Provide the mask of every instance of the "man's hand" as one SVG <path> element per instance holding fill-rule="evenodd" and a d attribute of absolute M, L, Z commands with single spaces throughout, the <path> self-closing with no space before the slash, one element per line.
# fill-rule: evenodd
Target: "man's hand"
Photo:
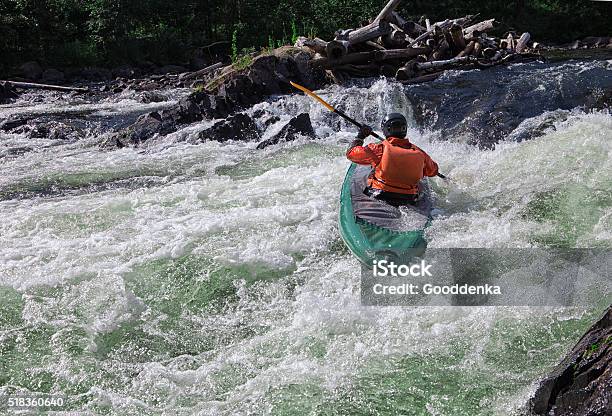
<path fill-rule="evenodd" d="M 362 140 L 364 139 L 371 134 L 373 130 L 372 129 L 370 126 L 364 124 L 360 127 L 359 132 L 357 136 L 357 138 Z"/>

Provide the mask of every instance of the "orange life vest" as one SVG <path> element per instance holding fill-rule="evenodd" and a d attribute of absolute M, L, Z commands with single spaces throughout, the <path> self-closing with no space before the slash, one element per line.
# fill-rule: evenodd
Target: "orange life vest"
<path fill-rule="evenodd" d="M 381 159 L 378 165 L 376 165 L 374 171 L 370 176 L 368 181 L 368 185 L 373 188 L 389 192 L 407 194 L 418 194 L 418 183 L 423 177 L 424 168 L 426 160 L 426 157 L 421 150 L 412 146 L 408 140 L 391 137 L 381 142 L 384 146 Z"/>

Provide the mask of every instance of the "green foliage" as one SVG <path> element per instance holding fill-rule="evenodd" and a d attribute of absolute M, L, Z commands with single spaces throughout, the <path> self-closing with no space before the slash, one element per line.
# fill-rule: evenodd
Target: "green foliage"
<path fill-rule="evenodd" d="M 0 2 L 0 65 L 12 66 L 34 58 L 45 65 L 60 66 L 97 64 L 107 66 L 120 63 L 150 61 L 160 64 L 188 62 L 191 49 L 219 41 L 229 41 L 231 46 L 218 46 L 214 53 L 233 56 L 237 60 L 242 47 L 261 46 L 275 47 L 295 41 L 299 34 L 330 39 L 337 29 L 356 27 L 379 12 L 385 0 L 321 0 L 314 2 L 291 2 L 287 0 L 252 0 L 248 1 L 226 0 L 209 0 L 205 2 L 186 0 L 144 0 L 140 1 L 120 0 L 4 0 Z M 469 14 L 480 13 L 481 18 L 494 17 L 502 21 L 502 30 L 530 31 L 534 40 L 563 42 L 590 35 L 600 36 L 609 34 L 609 23 L 612 19 L 610 5 L 605 2 L 578 2 L 567 0 L 493 0 L 486 2 L 471 0 L 442 0 L 435 2 L 417 0 L 400 2 L 398 11 L 405 17 L 418 20 L 424 14 L 433 21 Z"/>
<path fill-rule="evenodd" d="M 236 62 L 238 58 L 238 48 L 237 44 L 238 34 L 238 29 L 234 29 L 232 35 L 231 52 L 231 56 L 232 62 Z"/>
<path fill-rule="evenodd" d="M 299 37 L 297 27 L 295 20 L 292 20 L 291 25 L 292 32 L 291 41 L 291 45 L 294 45 L 298 38 Z"/>

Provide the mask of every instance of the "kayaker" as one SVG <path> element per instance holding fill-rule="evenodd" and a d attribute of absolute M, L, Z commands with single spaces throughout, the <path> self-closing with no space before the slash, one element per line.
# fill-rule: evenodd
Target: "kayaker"
<path fill-rule="evenodd" d="M 363 146 L 364 140 L 372 131 L 371 127 L 365 125 L 361 127 L 356 139 L 352 142 L 346 154 L 347 158 L 353 162 L 362 165 L 371 165 L 373 170 L 368 179 L 368 184 L 364 192 L 368 196 L 384 201 L 394 206 L 409 205 L 415 205 L 419 198 L 418 184 L 421 179 L 426 176 L 432 177 L 438 174 L 438 166 L 426 152 L 410 142 L 407 136 L 407 120 L 401 113 L 390 113 L 385 118 L 380 126 L 386 139 L 379 143 L 373 143 Z"/>

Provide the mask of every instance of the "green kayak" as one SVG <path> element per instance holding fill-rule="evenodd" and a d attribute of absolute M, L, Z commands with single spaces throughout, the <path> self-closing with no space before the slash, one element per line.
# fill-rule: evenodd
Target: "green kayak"
<path fill-rule="evenodd" d="M 342 187 L 339 220 L 339 228 L 341 236 L 352 253 L 364 264 L 371 267 L 374 259 L 395 258 L 403 260 L 407 257 L 411 258 L 424 252 L 427 244 L 424 235 L 424 231 L 431 221 L 431 200 L 427 186 L 424 180 L 421 187 L 423 195 L 417 205 L 397 208 L 378 200 L 369 197 L 363 193 L 367 182 L 367 178 L 371 171 L 371 167 L 352 164 L 348 170 Z"/>

